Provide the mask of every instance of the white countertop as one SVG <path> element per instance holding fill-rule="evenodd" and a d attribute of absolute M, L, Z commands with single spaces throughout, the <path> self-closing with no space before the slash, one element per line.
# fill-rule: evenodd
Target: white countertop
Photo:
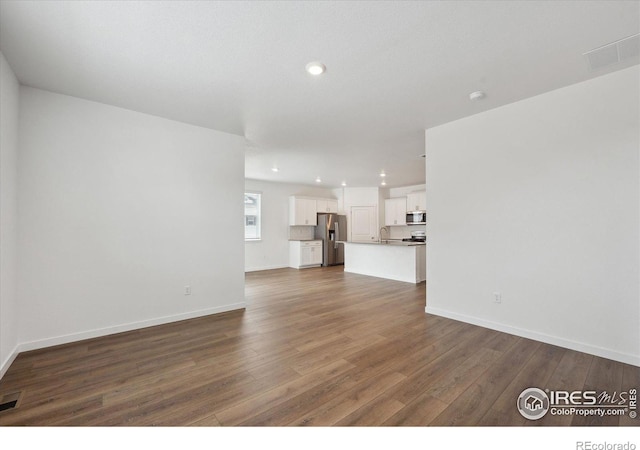
<path fill-rule="evenodd" d="M 353 244 L 373 245 L 382 246 L 403 246 L 407 247 L 418 246 L 423 246 L 427 244 L 424 242 L 407 241 L 395 240 L 382 240 L 384 241 L 358 242 L 340 242 L 338 243 Z"/>

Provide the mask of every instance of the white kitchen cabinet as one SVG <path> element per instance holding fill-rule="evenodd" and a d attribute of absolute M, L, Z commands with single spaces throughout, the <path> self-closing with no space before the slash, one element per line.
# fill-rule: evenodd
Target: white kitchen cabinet
<path fill-rule="evenodd" d="M 338 201 L 330 199 L 316 199 L 316 205 L 317 213 L 338 213 Z"/>
<path fill-rule="evenodd" d="M 316 200 L 307 198 L 291 196 L 289 204 L 289 225 L 294 226 L 317 226 L 317 209 Z"/>
<path fill-rule="evenodd" d="M 321 266 L 323 261 L 322 249 L 322 240 L 314 240 L 312 241 L 290 241 L 290 245 L 289 266 L 293 268 L 299 269 L 311 267 Z"/>
<path fill-rule="evenodd" d="M 426 211 L 426 192 L 413 192 L 408 194 L 407 195 L 407 211 Z"/>
<path fill-rule="evenodd" d="M 385 199 L 385 226 L 393 226 L 406 225 L 407 200 L 405 196 L 400 198 Z"/>

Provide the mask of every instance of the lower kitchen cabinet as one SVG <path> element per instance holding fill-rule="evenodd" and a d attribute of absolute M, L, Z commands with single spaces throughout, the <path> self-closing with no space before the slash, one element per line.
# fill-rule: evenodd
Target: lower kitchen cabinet
<path fill-rule="evenodd" d="M 323 261 L 322 248 L 322 240 L 313 240 L 311 241 L 290 241 L 289 262 L 289 266 L 293 268 L 299 269 L 311 267 L 321 266 Z"/>

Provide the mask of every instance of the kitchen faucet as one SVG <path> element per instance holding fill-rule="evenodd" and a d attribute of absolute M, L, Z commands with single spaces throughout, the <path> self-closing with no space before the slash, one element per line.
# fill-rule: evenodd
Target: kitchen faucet
<path fill-rule="evenodd" d="M 386 231 L 387 235 L 387 239 L 386 240 L 388 241 L 390 236 L 389 231 L 389 229 L 385 226 L 383 226 L 379 231 L 379 242 L 382 242 L 382 232 L 383 230 Z"/>

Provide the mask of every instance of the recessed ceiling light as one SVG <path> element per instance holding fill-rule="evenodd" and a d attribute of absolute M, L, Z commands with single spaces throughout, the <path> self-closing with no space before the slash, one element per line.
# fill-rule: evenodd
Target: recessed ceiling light
<path fill-rule="evenodd" d="M 321 178 L 319 176 L 314 180 L 318 183 L 322 182 L 321 181 Z"/>
<path fill-rule="evenodd" d="M 380 174 L 380 177 L 386 177 L 386 174 L 383 170 Z"/>
<path fill-rule="evenodd" d="M 271 170 L 274 172 L 278 172 L 279 171 L 278 167 L 273 166 Z"/>
<path fill-rule="evenodd" d="M 382 180 L 381 184 L 382 186 L 386 186 L 386 181 L 384 180 Z"/>
<path fill-rule="evenodd" d="M 476 91 L 469 94 L 469 99 L 472 101 L 478 101 L 484 99 L 486 96 L 485 92 L 481 91 Z"/>
<path fill-rule="evenodd" d="M 347 185 L 346 181 L 343 181 L 341 184 L 341 186 L 346 187 Z"/>
<path fill-rule="evenodd" d="M 319 75 L 325 72 L 326 70 L 326 66 L 320 62 L 309 62 L 305 67 L 307 72 L 313 75 Z"/>

